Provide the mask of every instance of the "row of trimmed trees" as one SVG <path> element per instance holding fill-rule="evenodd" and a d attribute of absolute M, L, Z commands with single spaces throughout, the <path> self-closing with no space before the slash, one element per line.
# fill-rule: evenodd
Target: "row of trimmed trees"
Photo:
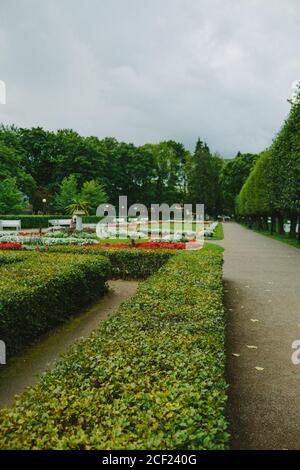
<path fill-rule="evenodd" d="M 289 115 L 270 148 L 261 153 L 254 167 L 242 188 L 237 199 L 237 211 L 240 217 L 247 221 L 249 225 L 258 228 L 270 229 L 271 233 L 276 232 L 284 234 L 284 225 L 285 221 L 290 221 L 290 238 L 297 238 L 300 244 L 300 230 L 296 233 L 297 223 L 300 228 L 300 90 L 299 88 L 298 97 L 291 102 L 291 110 Z"/>

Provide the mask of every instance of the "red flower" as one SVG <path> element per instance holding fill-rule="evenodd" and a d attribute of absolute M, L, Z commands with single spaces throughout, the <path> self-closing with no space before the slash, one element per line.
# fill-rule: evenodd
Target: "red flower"
<path fill-rule="evenodd" d="M 20 244 L 21 243 L 14 242 L 9 242 L 1 244 L 0 245 L 0 250 L 24 250 L 27 249 Z"/>
<path fill-rule="evenodd" d="M 117 248 L 132 249 L 130 248 L 139 249 L 170 249 L 181 250 L 186 248 L 186 244 L 181 242 L 140 242 L 133 245 L 124 243 L 122 244 L 101 243 L 89 245 L 88 244 L 82 245 L 88 248 L 102 247 L 109 248 Z"/>
<path fill-rule="evenodd" d="M 47 233 L 45 232 L 33 231 L 35 232 L 18 232 L 18 235 L 21 236 L 29 236 L 44 235 Z"/>

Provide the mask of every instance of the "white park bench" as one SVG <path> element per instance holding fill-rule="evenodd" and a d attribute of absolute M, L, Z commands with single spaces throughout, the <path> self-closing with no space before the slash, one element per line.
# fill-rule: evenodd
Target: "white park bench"
<path fill-rule="evenodd" d="M 0 220 L 0 230 L 4 230 L 6 228 L 13 228 L 17 230 L 21 230 L 21 220 Z"/>
<path fill-rule="evenodd" d="M 52 228 L 70 227 L 72 219 L 52 219 L 48 221 L 49 226 L 54 227 Z"/>

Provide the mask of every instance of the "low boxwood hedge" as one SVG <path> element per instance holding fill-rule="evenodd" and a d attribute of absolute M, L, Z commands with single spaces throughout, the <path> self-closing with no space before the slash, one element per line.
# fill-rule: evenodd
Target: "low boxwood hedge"
<path fill-rule="evenodd" d="M 24 261 L 25 257 L 24 259 L 23 253 L 21 254 L 16 253 L 16 254 L 12 251 L 8 250 L 8 252 L 4 251 L 0 252 L 0 266 L 4 265 L 11 264 L 18 262 Z"/>
<path fill-rule="evenodd" d="M 27 390 L 11 409 L 0 411 L 0 440 L 2 449 L 212 449 L 225 449 L 228 445 L 227 423 L 223 413 L 226 400 L 226 386 L 224 378 L 224 314 L 222 302 L 222 255 L 216 252 L 202 251 L 176 254 L 158 273 L 142 283 L 136 295 L 122 305 L 119 310 L 88 338 L 78 343 L 52 371 L 45 374 L 37 385 Z"/>
<path fill-rule="evenodd" d="M 76 256 L 65 254 L 48 254 L 26 253 L 22 254 L 4 253 L 0 255 L 0 339 L 6 341 L 8 356 L 15 353 L 39 335 L 78 311 L 82 307 L 105 291 L 106 287 L 106 281 L 110 276 L 110 265 L 108 260 L 103 257 Z"/>
<path fill-rule="evenodd" d="M 87 247 L 83 246 L 53 246 L 40 248 L 40 251 L 51 253 L 67 253 L 91 255 L 100 255 L 105 256 L 110 260 L 112 273 L 112 278 L 133 279 L 144 279 L 154 273 L 170 259 L 177 252 L 174 250 L 148 250 L 108 248 L 95 247 L 91 246 Z"/>

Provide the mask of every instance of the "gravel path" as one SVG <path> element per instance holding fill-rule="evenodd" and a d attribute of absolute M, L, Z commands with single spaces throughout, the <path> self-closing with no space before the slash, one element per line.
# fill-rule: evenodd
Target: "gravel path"
<path fill-rule="evenodd" d="M 300 449 L 300 365 L 293 365 L 291 360 L 293 341 L 300 340 L 300 250 L 251 231 L 234 223 L 224 223 L 225 239 L 220 243 L 225 249 L 224 279 L 225 283 L 225 304 L 227 308 L 227 380 L 230 385 L 229 394 L 228 413 L 231 425 L 232 442 L 231 446 L 235 449 Z"/>

